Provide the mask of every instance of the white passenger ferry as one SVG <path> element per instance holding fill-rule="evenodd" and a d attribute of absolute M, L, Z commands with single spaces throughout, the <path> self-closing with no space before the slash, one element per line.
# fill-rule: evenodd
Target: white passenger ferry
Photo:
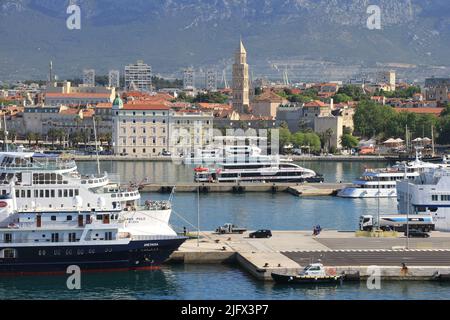
<path fill-rule="evenodd" d="M 110 181 L 107 173 L 100 176 L 93 175 L 84 176 L 79 173 L 75 161 L 64 159 L 58 156 L 19 151 L 20 152 L 0 152 L 0 194 L 6 195 L 10 191 L 8 185 L 13 177 L 17 180 L 15 191 L 16 205 L 19 211 L 33 210 L 37 208 L 48 208 L 52 210 L 65 210 L 74 208 L 74 198 L 82 199 L 82 203 L 78 203 L 80 210 L 95 212 L 99 210 L 118 210 L 129 211 L 129 222 L 135 224 L 151 224 L 155 221 L 160 221 L 168 225 L 171 213 L 171 206 L 169 201 L 147 201 L 148 210 L 134 210 L 138 207 L 140 200 L 140 194 L 137 187 L 121 187 L 119 183 Z"/>
<path fill-rule="evenodd" d="M 421 161 L 417 154 L 415 161 L 407 163 L 399 163 L 390 168 L 376 169 L 367 169 L 359 180 L 354 181 L 352 186 L 345 188 L 338 193 L 338 197 L 351 198 L 394 198 L 397 196 L 396 183 L 405 178 L 405 172 L 408 179 L 413 179 L 426 169 L 432 169 L 442 167 L 442 164 L 435 164 Z"/>
<path fill-rule="evenodd" d="M 450 232 L 450 168 L 438 168 L 436 169 L 430 169 L 426 170 L 412 180 L 404 180 L 397 183 L 397 190 L 398 212 L 401 214 L 431 214 L 436 230 Z"/>
<path fill-rule="evenodd" d="M 235 183 L 244 182 L 249 182 L 284 183 L 289 182 L 293 183 L 314 182 L 323 182 L 324 178 L 312 170 L 304 168 L 294 163 L 281 160 L 279 156 L 264 156 L 248 158 L 246 157 L 240 157 L 237 154 L 226 158 L 224 162 L 211 167 L 201 166 L 194 169 L 195 173 L 194 181 L 199 182 L 231 182 Z"/>
<path fill-rule="evenodd" d="M 18 180 L 13 177 L 9 185 L 10 192 L 0 196 L 0 276 L 42 274 L 64 274 L 69 266 L 77 266 L 84 272 L 116 271 L 152 269 L 157 267 L 167 259 L 187 238 L 178 236 L 168 224 L 161 221 L 152 220 L 152 223 L 135 224 L 132 211 L 123 211 L 119 209 L 96 208 L 92 210 L 84 210 L 81 197 L 75 196 L 73 208 L 49 208 L 37 207 L 18 210 L 15 185 Z M 136 210 L 147 211 L 152 209 L 148 207 Z"/>

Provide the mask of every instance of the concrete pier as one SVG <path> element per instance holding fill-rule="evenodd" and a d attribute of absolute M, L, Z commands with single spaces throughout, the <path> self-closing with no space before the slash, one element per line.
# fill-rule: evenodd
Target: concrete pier
<path fill-rule="evenodd" d="M 327 196 L 336 195 L 338 191 L 348 186 L 348 184 L 330 183 L 248 183 L 193 183 L 161 184 L 157 183 L 153 184 L 146 184 L 142 186 L 140 191 L 143 192 L 170 193 L 175 188 L 177 192 L 196 193 L 199 187 L 201 193 L 234 193 L 257 192 L 269 192 L 274 193 L 283 192 L 287 192 L 296 196 Z"/>
<path fill-rule="evenodd" d="M 437 274 L 450 274 L 450 234 L 435 232 L 427 239 L 409 239 L 409 249 L 406 249 L 406 238 L 402 236 L 391 238 L 360 238 L 353 232 L 324 231 L 318 236 L 312 236 L 312 232 L 306 231 L 274 231 L 271 239 L 250 239 L 247 233 L 240 235 L 220 235 L 209 232 L 202 233 L 202 237 L 197 246 L 197 240 L 190 240 L 181 246 L 179 250 L 172 255 L 171 261 L 192 264 L 233 263 L 238 265 L 259 280 L 272 281 L 271 272 L 290 274 L 296 274 L 309 263 L 321 261 L 331 274 L 359 274 L 362 280 L 368 276 L 368 267 L 377 265 L 381 271 L 381 278 L 392 280 L 430 280 Z"/>

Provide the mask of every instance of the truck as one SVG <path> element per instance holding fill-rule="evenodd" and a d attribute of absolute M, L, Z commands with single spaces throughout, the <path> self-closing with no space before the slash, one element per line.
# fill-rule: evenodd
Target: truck
<path fill-rule="evenodd" d="M 228 223 L 216 229 L 216 233 L 221 234 L 242 234 L 247 231 L 247 229 L 238 227 L 230 223 Z"/>
<path fill-rule="evenodd" d="M 405 232 L 408 224 L 409 224 L 409 230 L 416 230 L 424 232 L 429 232 L 435 230 L 435 225 L 432 216 L 429 214 L 413 214 L 409 215 L 409 223 L 407 222 L 408 216 L 405 214 L 394 214 L 392 215 L 380 215 L 380 229 L 384 231 L 392 230 L 393 231 Z M 377 216 L 367 215 L 361 215 L 359 222 L 359 227 L 361 231 L 371 231 L 377 228 Z"/>

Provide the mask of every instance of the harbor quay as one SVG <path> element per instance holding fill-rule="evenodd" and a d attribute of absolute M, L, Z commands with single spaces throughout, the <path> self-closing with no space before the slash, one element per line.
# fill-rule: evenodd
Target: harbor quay
<path fill-rule="evenodd" d="M 294 161 L 303 161 L 308 162 L 312 161 L 329 162 L 385 162 L 386 160 L 385 156 L 371 155 L 358 156 L 344 155 L 322 156 L 298 155 L 291 155 L 290 158 Z M 102 161 L 117 161 L 126 162 L 131 161 L 164 162 L 172 162 L 181 164 L 182 158 L 177 158 L 175 159 L 171 156 L 155 156 L 153 155 L 145 156 L 141 155 L 137 156 L 104 155 L 99 155 L 98 158 Z M 89 161 L 96 161 L 97 157 L 94 153 L 93 155 L 70 155 L 71 158 L 78 162 Z"/>
<path fill-rule="evenodd" d="M 351 231 L 324 230 L 320 235 L 314 237 L 310 231 L 272 231 L 273 237 L 266 239 L 255 239 L 249 238 L 249 233 L 220 235 L 212 232 L 202 232 L 200 238 L 186 241 L 177 251 L 173 253 L 168 263 L 201 264 L 233 264 L 245 270 L 256 279 L 263 281 L 272 281 L 271 272 L 295 275 L 310 263 L 321 262 L 330 274 L 343 275 L 352 280 L 365 280 L 372 275 L 373 268 L 378 268 L 382 280 L 435 280 L 439 278 L 444 279 L 450 274 L 450 233 L 433 232 L 430 238 L 419 239 L 415 238 L 407 240 L 403 235 L 389 234 L 385 237 L 362 237 L 360 233 Z"/>
<path fill-rule="evenodd" d="M 296 196 L 331 196 L 335 195 L 341 190 L 350 185 L 351 184 L 339 183 L 264 183 L 256 182 L 212 183 L 193 183 L 164 184 L 158 183 L 144 184 L 140 187 L 140 191 L 144 193 L 150 193 L 154 192 L 165 193 L 171 193 L 174 189 L 176 192 L 189 193 L 198 192 L 205 193 L 218 193 L 222 192 L 233 193 L 256 192 L 273 192 L 271 193 L 286 192 Z"/>

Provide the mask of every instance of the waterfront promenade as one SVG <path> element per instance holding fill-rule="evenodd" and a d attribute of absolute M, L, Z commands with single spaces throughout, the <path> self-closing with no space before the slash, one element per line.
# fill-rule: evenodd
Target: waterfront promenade
<path fill-rule="evenodd" d="M 321 261 L 331 273 L 359 274 L 362 279 L 368 277 L 368 266 L 380 266 L 382 278 L 394 280 L 431 280 L 435 274 L 450 274 L 450 233 L 433 232 L 431 237 L 426 239 L 409 239 L 409 248 L 406 249 L 407 239 L 402 235 L 394 237 L 378 238 L 358 237 L 355 232 L 324 231 L 318 236 L 312 236 L 311 231 L 275 231 L 271 239 L 250 239 L 247 233 L 240 235 L 220 235 L 209 232 L 202 233 L 199 244 L 196 239 L 187 241 L 179 250 L 172 255 L 171 261 L 189 264 L 234 263 L 247 271 L 257 279 L 261 280 L 270 281 L 272 272 L 277 272 L 291 274 L 299 272 L 306 265 L 313 262 Z M 401 264 L 406 264 L 406 270 Z"/>
<path fill-rule="evenodd" d="M 311 156 L 307 155 L 301 156 L 293 155 L 288 157 L 294 161 L 315 161 L 338 162 L 382 162 L 386 161 L 385 157 L 377 155 L 353 156 L 338 155 L 328 156 Z M 138 161 L 161 162 L 174 162 L 181 163 L 183 158 L 166 157 L 162 156 L 150 156 L 146 157 L 138 156 L 131 156 L 99 155 L 100 161 Z M 96 161 L 97 158 L 95 154 L 91 155 L 76 155 L 68 154 L 65 156 L 72 158 L 76 161 Z"/>

